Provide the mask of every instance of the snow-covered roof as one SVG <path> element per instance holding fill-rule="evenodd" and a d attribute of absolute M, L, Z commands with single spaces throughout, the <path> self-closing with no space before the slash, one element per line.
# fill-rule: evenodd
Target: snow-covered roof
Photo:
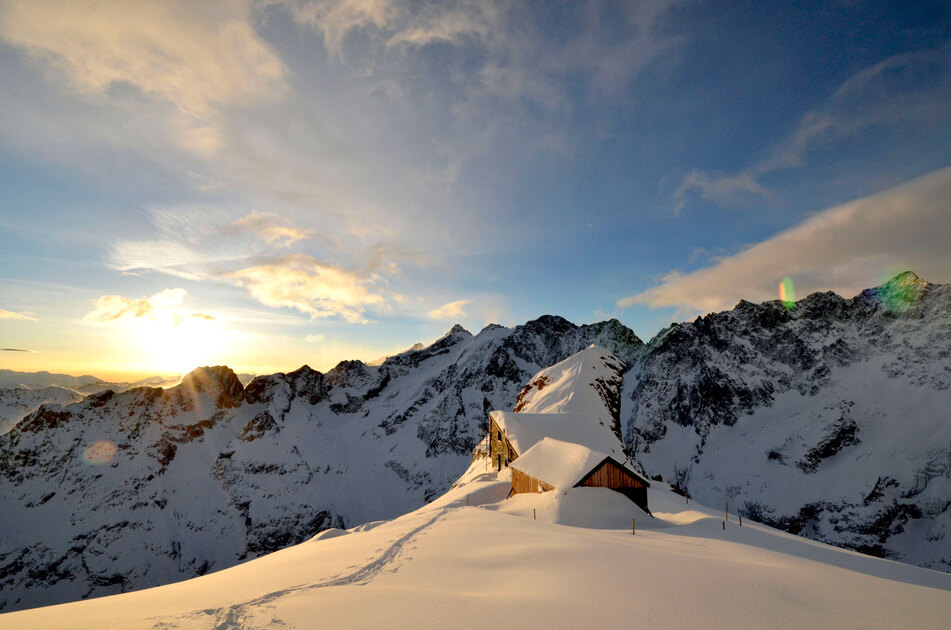
<path fill-rule="evenodd" d="M 557 488 L 571 488 L 608 457 L 606 453 L 594 450 L 581 445 L 550 438 L 544 438 L 510 464 L 510 467 Z"/>
<path fill-rule="evenodd" d="M 572 412 L 556 413 L 524 413 L 493 411 L 489 416 L 503 432 L 517 453 L 521 456 L 536 444 L 545 438 L 549 438 L 579 444 L 611 455 L 624 461 L 625 457 L 621 443 L 613 432 L 609 424 L 602 424 L 599 419 Z"/>

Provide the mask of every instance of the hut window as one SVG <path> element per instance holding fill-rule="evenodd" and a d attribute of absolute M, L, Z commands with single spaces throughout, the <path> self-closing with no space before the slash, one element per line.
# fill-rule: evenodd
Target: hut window
<path fill-rule="evenodd" d="M 500 441 L 502 440 L 502 436 L 501 431 L 497 431 L 497 437 L 498 441 Z"/>

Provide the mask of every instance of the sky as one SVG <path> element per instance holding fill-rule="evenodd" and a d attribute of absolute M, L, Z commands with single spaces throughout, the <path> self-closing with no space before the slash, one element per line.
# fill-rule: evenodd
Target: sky
<path fill-rule="evenodd" d="M 951 283 L 951 5 L 946 2 L 562 2 L 342 0 L 116 1 L 0 1 L 0 368 L 124 378 L 180 374 L 202 364 L 224 364 L 250 374 L 292 370 L 305 363 L 325 371 L 344 358 L 372 360 L 439 337 L 458 322 L 474 333 L 490 322 L 511 326 L 551 313 L 581 325 L 616 317 L 646 341 L 668 324 L 749 301 L 777 300 L 784 279 L 798 298 L 822 289 L 849 297 L 907 269 L 932 282 Z"/>

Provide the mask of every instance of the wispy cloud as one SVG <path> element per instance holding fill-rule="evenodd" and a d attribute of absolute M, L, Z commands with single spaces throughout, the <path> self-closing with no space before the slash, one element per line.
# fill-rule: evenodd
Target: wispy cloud
<path fill-rule="evenodd" d="M 351 323 L 368 323 L 365 312 L 368 307 L 386 308 L 387 302 L 384 296 L 384 279 L 376 274 L 353 271 L 323 262 L 311 256 L 299 254 L 292 254 L 224 274 L 224 278 L 230 279 L 247 289 L 251 296 L 266 306 L 294 308 L 314 318 L 339 317 Z"/>
<path fill-rule="evenodd" d="M 10 311 L 4 309 L 0 309 L 0 319 L 20 320 L 37 322 L 40 321 L 36 318 L 26 314 Z"/>
<path fill-rule="evenodd" d="M 126 319 L 151 318 L 155 308 L 149 299 L 132 299 L 117 295 L 108 295 L 97 298 L 95 309 L 83 316 L 83 322 L 89 324 L 107 324 Z"/>
<path fill-rule="evenodd" d="M 171 208 L 152 211 L 158 234 L 155 239 L 147 241 L 120 241 L 112 248 L 111 263 L 115 268 L 125 271 L 153 271 L 197 281 L 234 283 L 246 289 L 252 298 L 267 306 L 294 308 L 314 318 L 339 317 L 353 323 L 367 323 L 366 308 L 388 309 L 390 303 L 402 303 L 406 298 L 386 289 L 386 278 L 400 275 L 402 262 L 423 266 L 432 264 L 429 257 L 383 241 L 363 250 L 345 252 L 349 265 L 334 264 L 309 254 L 280 252 L 301 241 L 310 240 L 314 235 L 313 231 L 295 225 L 288 219 L 271 214 L 255 211 L 237 220 L 229 220 L 226 212 L 216 209 Z M 337 250 L 336 242 L 322 242 L 326 249 Z M 123 302 L 113 302 L 109 306 L 118 309 Z"/>
<path fill-rule="evenodd" d="M 13 348 L 0 348 L 0 351 L 5 352 L 13 352 L 32 353 L 36 353 L 36 351 L 27 349 Z"/>
<path fill-rule="evenodd" d="M 769 150 L 764 157 L 746 169 L 733 173 L 692 171 L 686 175 L 674 196 L 682 199 L 689 193 L 726 205 L 750 196 L 768 197 L 771 193 L 759 180 L 772 173 L 801 166 L 809 154 L 832 143 L 856 136 L 873 128 L 951 118 L 951 42 L 941 47 L 896 55 L 861 70 L 842 82 L 830 97 L 818 107 L 802 115 L 792 132 Z"/>
<path fill-rule="evenodd" d="M 192 318 L 208 321 L 216 320 L 213 316 L 203 313 L 181 314 L 174 309 L 181 305 L 188 293 L 183 288 L 165 289 L 149 298 L 130 298 L 118 295 L 108 295 L 99 297 L 93 310 L 85 314 L 81 321 L 85 324 L 96 325 L 110 325 L 127 321 L 164 319 L 173 325 L 179 325 Z"/>
<path fill-rule="evenodd" d="M 466 317 L 464 309 L 465 306 L 473 302 L 469 299 L 462 299 L 450 302 L 428 312 L 428 316 L 433 319 L 441 320 L 446 319 L 460 319 Z"/>
<path fill-rule="evenodd" d="M 257 34 L 250 22 L 250 0 L 206 2 L 200 11 L 192 2 L 176 0 L 143 0 L 135 2 L 98 2 L 78 0 L 39 2 L 7 2 L 0 9 L 0 36 L 8 43 L 24 50 L 64 75 L 78 90 L 89 93 L 101 92 L 121 83 L 167 100 L 189 115 L 201 116 L 222 104 L 268 97 L 283 86 L 284 70 L 281 60 Z"/>
<path fill-rule="evenodd" d="M 239 233 L 246 232 L 259 238 L 269 245 L 284 248 L 288 247 L 296 242 L 310 237 L 310 231 L 292 225 L 289 220 L 272 213 L 266 213 L 255 210 L 248 215 L 232 223 L 228 226 L 231 231 Z"/>
<path fill-rule="evenodd" d="M 234 214 L 216 207 L 186 207 L 155 208 L 150 213 L 157 235 L 149 240 L 120 240 L 113 244 L 110 254 L 110 265 L 121 271 L 152 270 L 192 280 L 199 280 L 213 273 L 212 268 L 229 263 L 233 265 L 270 253 L 275 249 L 284 249 L 311 236 L 311 231 L 294 225 L 290 220 L 270 213 L 254 211 L 238 219 L 233 219 Z"/>
<path fill-rule="evenodd" d="M 950 167 L 926 175 L 889 190 L 819 212 L 795 227 L 731 256 L 721 258 L 712 266 L 686 273 L 673 271 L 657 286 L 617 302 L 623 308 L 642 303 L 651 307 L 678 307 L 684 313 L 705 313 L 729 308 L 740 298 L 759 301 L 778 298 L 777 285 L 787 275 L 796 282 L 800 296 L 815 290 L 833 290 L 845 296 L 851 296 L 881 280 L 889 272 L 912 270 L 926 279 L 946 282 L 951 279 L 951 260 L 947 256 L 951 235 L 951 171 Z"/>

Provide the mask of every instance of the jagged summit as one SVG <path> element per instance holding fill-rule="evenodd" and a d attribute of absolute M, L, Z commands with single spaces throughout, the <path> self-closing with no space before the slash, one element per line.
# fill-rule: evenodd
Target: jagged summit
<path fill-rule="evenodd" d="M 738 300 L 731 310 L 743 313 L 749 313 L 768 308 L 776 310 L 783 308 L 795 312 L 807 307 L 814 312 L 818 309 L 842 309 L 850 304 L 895 311 L 905 311 L 920 304 L 925 299 L 932 288 L 945 285 L 935 285 L 921 278 L 912 271 L 904 271 L 894 276 L 879 286 L 864 290 L 850 300 L 832 291 L 816 291 L 795 302 L 784 302 L 778 299 L 774 299 L 756 303 L 743 299 Z M 697 318 L 703 320 L 703 316 Z"/>
<path fill-rule="evenodd" d="M 244 387 L 233 370 L 226 365 L 197 367 L 183 378 L 181 383 L 177 388 L 198 393 L 206 393 L 214 397 L 219 407 L 237 407 L 244 401 Z"/>

